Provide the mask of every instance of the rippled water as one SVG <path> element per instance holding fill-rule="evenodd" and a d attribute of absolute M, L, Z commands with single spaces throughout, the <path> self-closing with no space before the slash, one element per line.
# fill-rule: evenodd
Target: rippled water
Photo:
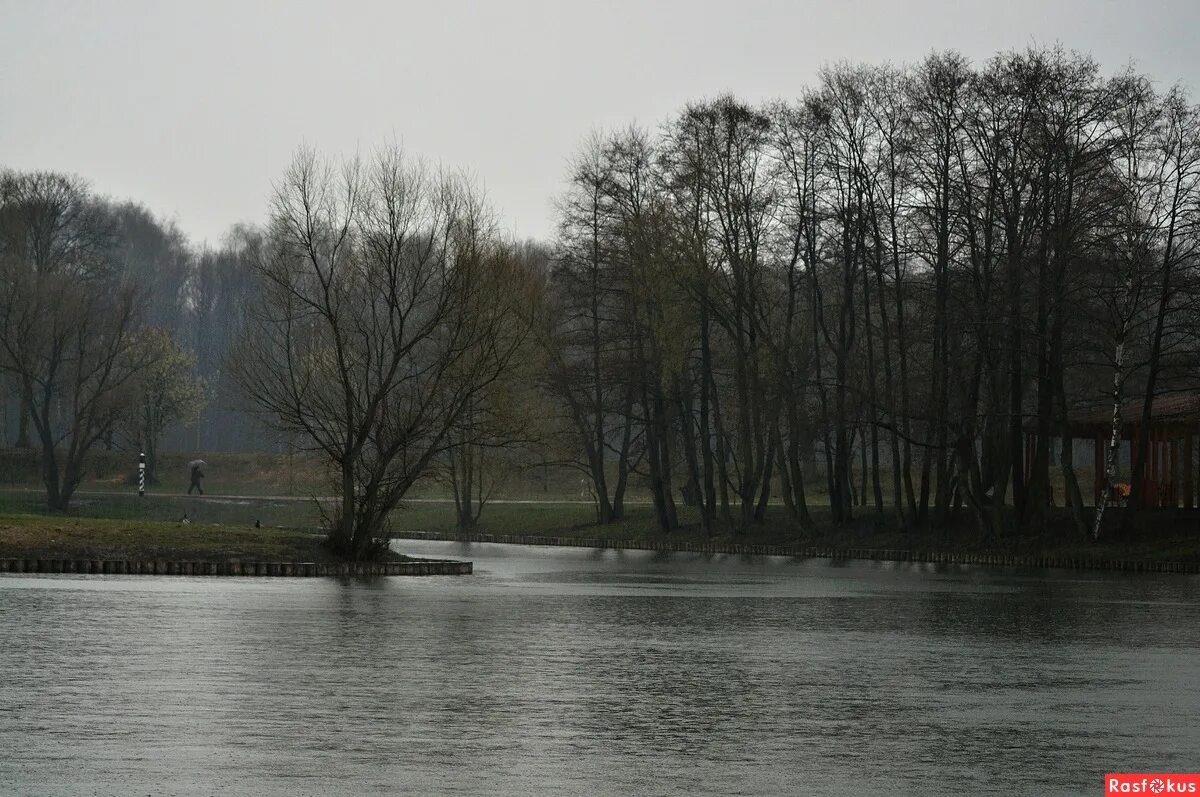
<path fill-rule="evenodd" d="M 472 558 L 475 577 L 369 581 L 0 575 L 0 794 L 734 794 L 1099 794 L 1104 771 L 1195 771 L 1200 761 L 1200 578 L 1014 571 L 742 557 L 430 543 L 403 543 L 407 552 Z"/>

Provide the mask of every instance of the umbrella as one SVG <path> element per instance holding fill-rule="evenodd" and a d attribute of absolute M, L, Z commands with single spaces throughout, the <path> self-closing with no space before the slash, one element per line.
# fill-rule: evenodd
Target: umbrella
<path fill-rule="evenodd" d="M 206 461 L 201 459 L 190 461 L 189 468 L 206 467 L 207 465 Z"/>

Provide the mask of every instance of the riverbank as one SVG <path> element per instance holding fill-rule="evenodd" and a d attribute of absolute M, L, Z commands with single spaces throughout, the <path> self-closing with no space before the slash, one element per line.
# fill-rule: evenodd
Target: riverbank
<path fill-rule="evenodd" d="M 603 549 L 764 556 L 780 556 L 829 559 L 833 561 L 857 560 L 980 565 L 1008 567 L 1200 574 L 1200 562 L 1112 558 L 1087 555 L 1080 557 L 959 552 L 940 550 L 921 550 L 793 544 L 785 545 L 690 541 L 675 539 L 610 539 L 599 537 L 517 535 L 477 533 L 419 532 L 396 532 L 393 539 L 455 541 L 518 545 L 580 547 Z"/>
<path fill-rule="evenodd" d="M 418 560 L 371 562 L 341 562 L 335 563 L 283 561 L 262 562 L 197 560 L 145 560 L 105 559 L 101 560 L 45 558 L 30 559 L 16 558 L 0 558 L 0 573 L 84 574 L 129 575 L 300 577 L 364 577 L 389 576 L 468 575 L 473 572 L 473 563 L 468 561 L 436 560 Z"/>
<path fill-rule="evenodd" d="M 793 524 L 782 507 L 769 506 L 764 521 L 743 534 L 720 528 L 708 537 L 701 532 L 694 507 L 679 506 L 680 528 L 667 535 L 657 529 L 652 506 L 627 504 L 624 519 L 598 526 L 591 504 L 575 501 L 508 500 L 490 502 L 473 534 L 482 540 L 597 547 L 723 552 L 767 551 L 787 555 L 818 555 L 830 557 L 978 563 L 1008 562 L 1039 566 L 1078 566 L 1131 569 L 1187 568 L 1200 562 L 1200 513 L 1178 510 L 1148 511 L 1139 517 L 1137 530 L 1126 537 L 1108 536 L 1096 543 L 1076 531 L 1066 510 L 1052 509 L 1044 534 L 1017 533 L 989 538 L 981 536 L 966 511 L 951 516 L 944 528 L 900 532 L 888 517 L 880 521 L 869 513 L 848 524 L 833 525 L 827 507 L 813 507 L 814 529 L 804 531 Z M 78 515 L 47 515 L 39 512 L 39 496 L 31 491 L 0 491 L 0 557 L 35 554 L 61 558 L 67 554 L 90 558 L 154 558 L 165 552 L 181 559 L 217 551 L 224 560 L 261 561 L 337 561 L 320 543 L 320 516 L 314 501 L 257 496 L 221 496 L 82 494 L 77 500 Z M 461 540 L 452 502 L 427 499 L 407 502 L 390 517 L 397 537 Z M 13 517 L 20 517 L 21 534 L 5 532 Z M 179 522 L 186 515 L 192 524 Z"/>
<path fill-rule="evenodd" d="M 207 576 L 354 577 L 391 576 L 467 575 L 473 572 L 472 562 L 419 559 L 392 553 L 384 561 L 346 562 L 323 546 L 321 535 L 297 530 L 262 528 L 241 528 L 210 525 L 13 514 L 0 514 L 0 573 L 54 573 Z"/>
<path fill-rule="evenodd" d="M 657 531 L 646 511 L 634 510 L 625 518 L 612 524 L 530 524 L 524 529 L 513 529 L 510 524 L 482 524 L 468 535 L 438 524 L 422 528 L 409 525 L 394 534 L 397 538 L 457 540 L 519 544 L 733 554 L 750 554 L 855 559 L 1140 571 L 1200 573 L 1200 514 L 1165 510 L 1143 513 L 1134 532 L 1124 537 L 1111 535 L 1097 542 L 1077 534 L 1065 509 L 1053 510 L 1046 530 L 1040 534 L 1021 533 L 998 537 L 983 537 L 965 512 L 951 517 L 944 528 L 904 532 L 870 517 L 835 526 L 820 512 L 814 513 L 815 528 L 805 532 L 769 513 L 766 522 L 742 534 L 720 529 L 710 536 L 704 535 L 696 523 L 686 525 L 667 535 Z"/>

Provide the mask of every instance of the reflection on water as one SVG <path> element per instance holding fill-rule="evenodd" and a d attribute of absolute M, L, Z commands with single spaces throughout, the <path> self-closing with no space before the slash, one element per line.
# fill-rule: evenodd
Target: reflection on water
<path fill-rule="evenodd" d="M 1012 571 L 885 563 L 831 564 L 793 559 L 405 542 L 407 553 L 473 558 L 475 577 L 362 581 L 0 575 L 0 794 L 650 794 L 654 793 L 763 794 L 963 793 L 1098 794 L 1104 771 L 1188 771 L 1200 766 L 1200 578 Z"/>

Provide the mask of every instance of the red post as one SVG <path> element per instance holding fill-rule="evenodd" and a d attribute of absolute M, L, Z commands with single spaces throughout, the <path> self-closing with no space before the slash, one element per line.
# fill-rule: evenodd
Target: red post
<path fill-rule="evenodd" d="M 1146 454 L 1146 479 L 1152 483 L 1158 476 L 1158 437 L 1155 429 L 1151 425 L 1149 434 L 1146 441 L 1150 442 L 1150 449 Z"/>
<path fill-rule="evenodd" d="M 1150 467 L 1148 476 L 1153 492 L 1153 500 L 1150 506 L 1157 507 L 1161 505 L 1161 492 L 1160 488 L 1161 476 L 1161 448 L 1160 433 L 1158 429 L 1152 426 L 1150 437 Z"/>
<path fill-rule="evenodd" d="M 1180 447 L 1178 439 L 1172 439 L 1169 443 L 1169 463 L 1168 467 L 1169 499 L 1169 505 L 1174 508 L 1179 506 L 1179 490 L 1177 486 L 1178 479 L 1177 478 L 1179 459 Z"/>
<path fill-rule="evenodd" d="M 1168 467 L 1169 461 L 1168 448 L 1165 429 L 1160 428 L 1158 434 L 1158 468 L 1157 472 L 1158 494 L 1157 506 L 1161 507 L 1166 505 L 1169 479 Z"/>
<path fill-rule="evenodd" d="M 1159 429 L 1159 448 L 1157 478 L 1159 490 L 1159 507 L 1165 506 L 1167 502 L 1170 476 L 1169 471 L 1169 446 L 1165 430 Z"/>
<path fill-rule="evenodd" d="M 1138 500 L 1144 504 L 1145 500 L 1144 493 L 1145 479 L 1141 479 L 1141 475 L 1134 471 L 1138 456 L 1139 444 L 1138 429 L 1135 424 L 1132 428 L 1130 440 L 1130 463 L 1129 480 L 1131 488 L 1135 481 L 1141 480 L 1141 494 Z"/>
<path fill-rule="evenodd" d="M 1182 477 L 1183 507 L 1188 510 L 1194 507 L 1193 456 L 1193 445 L 1194 429 L 1188 429 L 1184 437 L 1182 456 L 1183 473 Z"/>

